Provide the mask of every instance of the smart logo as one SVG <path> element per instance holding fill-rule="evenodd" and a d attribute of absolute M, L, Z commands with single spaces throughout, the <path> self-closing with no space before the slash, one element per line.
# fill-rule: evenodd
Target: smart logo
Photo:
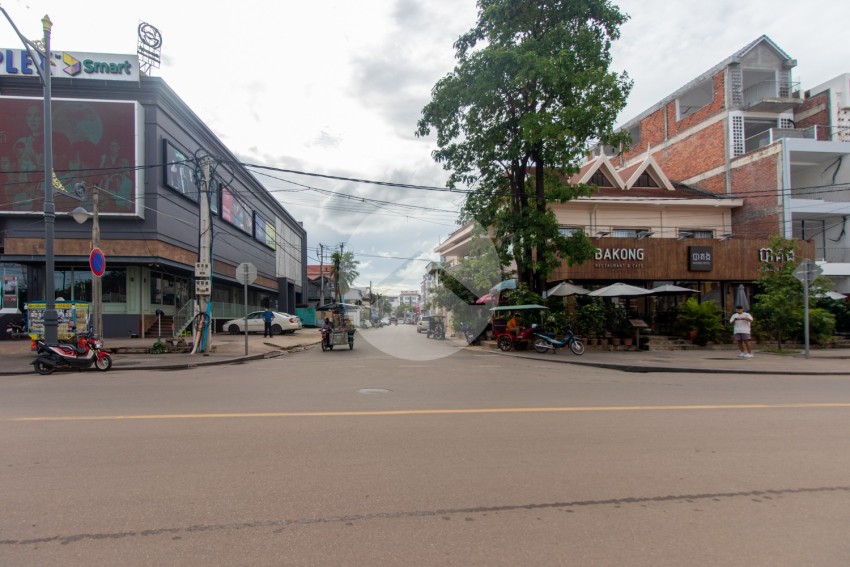
<path fill-rule="evenodd" d="M 75 76 L 82 72 L 82 63 L 77 59 L 68 53 L 64 52 L 62 57 L 62 61 L 67 66 L 63 69 L 65 73 L 71 76 Z"/>

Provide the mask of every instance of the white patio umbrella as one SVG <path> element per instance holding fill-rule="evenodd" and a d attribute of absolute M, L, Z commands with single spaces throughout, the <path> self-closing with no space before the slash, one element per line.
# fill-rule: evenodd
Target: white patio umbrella
<path fill-rule="evenodd" d="M 642 288 L 619 282 L 591 292 L 587 294 L 588 296 L 599 297 L 616 297 L 639 296 L 651 294 L 652 290 Z"/>
<path fill-rule="evenodd" d="M 492 287 L 489 292 L 494 294 L 500 292 L 504 290 L 517 289 L 517 279 L 509 279 L 501 282 Z"/>
<path fill-rule="evenodd" d="M 826 292 L 825 296 L 831 299 L 836 300 L 843 300 L 847 298 L 848 296 L 842 293 L 832 290 L 827 292 Z"/>
<path fill-rule="evenodd" d="M 546 292 L 546 297 L 557 296 L 583 295 L 589 293 L 589 290 L 583 288 L 566 282 L 561 282 Z"/>
<path fill-rule="evenodd" d="M 653 294 L 664 294 L 687 293 L 699 293 L 698 291 L 692 289 L 674 285 L 670 284 L 666 284 L 657 287 L 650 290 Z"/>

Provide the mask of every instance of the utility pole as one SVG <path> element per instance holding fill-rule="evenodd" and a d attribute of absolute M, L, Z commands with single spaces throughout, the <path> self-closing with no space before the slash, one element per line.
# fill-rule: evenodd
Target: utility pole
<path fill-rule="evenodd" d="M 93 291 L 95 331 L 102 339 L 104 334 L 103 327 L 102 290 L 102 280 L 100 276 L 95 276 L 92 281 Z M 93 208 L 92 213 L 92 249 L 100 249 L 99 203 L 99 188 L 96 184 L 93 186 L 92 201 Z"/>
<path fill-rule="evenodd" d="M 323 245 L 321 244 L 319 245 L 320 255 L 320 296 L 319 307 L 323 306 L 326 303 L 324 302 L 325 276 L 323 266 L 324 254 L 323 249 Z"/>
<path fill-rule="evenodd" d="M 196 337 L 201 339 L 202 345 L 201 352 L 209 352 L 210 342 L 209 332 L 210 324 L 210 314 L 211 276 L 212 269 L 211 258 L 211 250 L 212 238 L 208 188 L 211 175 L 211 156 L 204 154 L 201 158 L 201 176 L 199 190 L 199 238 L 199 260 L 196 269 L 196 297 L 198 298 L 199 310 L 201 314 L 202 327 Z M 198 351 L 197 338 L 193 353 Z"/>

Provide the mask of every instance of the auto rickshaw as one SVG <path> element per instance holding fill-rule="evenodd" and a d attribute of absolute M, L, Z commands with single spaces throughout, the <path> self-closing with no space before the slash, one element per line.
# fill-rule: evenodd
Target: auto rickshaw
<path fill-rule="evenodd" d="M 549 308 L 539 305 L 533 304 L 531 305 L 518 305 L 493 307 L 489 310 L 493 315 L 492 326 L 493 338 L 500 350 L 505 351 L 516 350 L 520 351 L 528 349 L 533 343 L 535 330 L 539 330 L 537 324 L 530 323 L 527 319 L 531 317 L 539 318 L 541 312 Z M 510 317 L 521 312 L 526 320 L 515 335 L 507 330 L 507 322 Z"/>
<path fill-rule="evenodd" d="M 445 338 L 445 321 L 443 316 L 439 315 L 432 315 L 429 322 L 429 326 L 426 335 L 427 338 L 434 338 L 438 340 L 441 340 Z"/>

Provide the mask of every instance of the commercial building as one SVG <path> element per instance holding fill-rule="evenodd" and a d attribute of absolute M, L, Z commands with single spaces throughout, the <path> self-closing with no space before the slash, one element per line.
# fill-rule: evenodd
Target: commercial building
<path fill-rule="evenodd" d="M 106 271 L 102 278 L 103 334 L 108 337 L 144 334 L 157 324 L 157 311 L 163 314 L 162 329 L 179 333 L 194 316 L 195 266 L 199 260 L 200 224 L 199 195 L 200 155 L 212 156 L 209 192 L 211 213 L 213 320 L 218 323 L 244 314 L 243 288 L 234 274 L 239 263 L 252 263 L 258 276 L 248 289 L 249 311 L 267 306 L 290 312 L 306 301 L 306 231 L 258 181 L 238 159 L 162 79 L 141 74 L 137 56 L 55 52 L 58 64 L 53 71 L 52 88 L 53 156 L 55 173 L 67 189 L 82 181 L 90 188 L 99 186 L 100 247 L 106 258 Z M 22 49 L 4 49 L 0 77 L 0 250 L 4 274 L 15 274 L 19 304 L 45 299 L 45 252 L 43 212 L 43 103 L 41 81 L 31 71 L 34 64 Z M 81 205 L 91 211 L 91 191 L 81 203 L 62 194 L 56 194 L 55 257 L 55 295 L 69 301 L 92 302 L 92 274 L 89 266 L 92 226 L 72 221 L 68 212 Z M 87 70 L 112 68 L 82 65 L 88 61 L 112 61 L 121 72 L 90 74 Z"/>

